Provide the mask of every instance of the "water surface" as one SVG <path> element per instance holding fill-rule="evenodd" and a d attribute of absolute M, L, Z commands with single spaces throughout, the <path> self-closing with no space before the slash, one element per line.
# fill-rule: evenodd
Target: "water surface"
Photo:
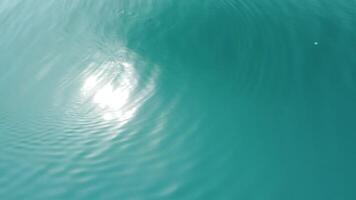
<path fill-rule="evenodd" d="M 329 1 L 311 0 L 207 0 L 203 1 L 113 0 L 61 0 L 33 1 L 1 0 L 0 5 L 0 200 L 97 199 L 147 200 L 154 199 L 281 199 L 323 200 L 328 199 L 355 199 L 356 112 L 356 2 L 352 0 Z"/>

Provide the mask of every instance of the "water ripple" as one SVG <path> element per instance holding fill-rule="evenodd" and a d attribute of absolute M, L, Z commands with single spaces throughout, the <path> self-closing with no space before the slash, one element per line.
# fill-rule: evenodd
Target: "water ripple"
<path fill-rule="evenodd" d="M 0 199 L 240 199 L 277 199 L 342 198 L 341 194 L 355 196 L 351 187 L 354 164 L 346 158 L 354 152 L 352 134 L 345 134 L 355 130 L 354 123 L 356 84 L 355 58 L 353 54 L 356 47 L 354 2 L 292 1 L 209 0 L 202 2 L 194 1 L 112 0 L 32 1 L 2 0 L 0 6 Z"/>

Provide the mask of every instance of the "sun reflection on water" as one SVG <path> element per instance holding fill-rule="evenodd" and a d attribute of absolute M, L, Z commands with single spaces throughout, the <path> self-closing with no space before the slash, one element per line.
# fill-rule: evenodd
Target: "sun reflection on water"
<path fill-rule="evenodd" d="M 86 77 L 82 86 L 82 93 L 85 98 L 89 99 L 95 105 L 103 120 L 110 121 L 114 120 L 123 125 L 132 119 L 140 106 L 142 105 L 144 101 L 150 97 L 154 89 L 154 82 L 155 76 L 153 76 L 151 81 L 148 82 L 144 88 L 138 89 L 138 80 L 139 78 L 133 64 L 126 62 L 109 62 L 100 66 L 100 70 L 97 70 Z"/>

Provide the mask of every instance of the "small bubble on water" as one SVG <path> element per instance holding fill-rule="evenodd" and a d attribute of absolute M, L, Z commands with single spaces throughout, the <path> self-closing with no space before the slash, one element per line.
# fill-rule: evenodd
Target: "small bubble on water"
<path fill-rule="evenodd" d="M 318 45 L 319 44 L 316 40 L 314 43 L 314 45 Z"/>

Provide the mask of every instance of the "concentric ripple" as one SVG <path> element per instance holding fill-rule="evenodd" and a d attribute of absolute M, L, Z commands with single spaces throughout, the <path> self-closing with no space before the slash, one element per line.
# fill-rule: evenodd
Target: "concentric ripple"
<path fill-rule="evenodd" d="M 355 146 L 356 80 L 356 6 L 355 1 L 287 0 L 206 0 L 202 1 L 182 0 L 34 0 L 30 1 L 2 0 L 0 4 L 0 200 L 47 200 L 52 199 L 99 200 L 146 200 L 167 199 L 171 200 L 248 199 L 345 199 L 356 200 Z"/>

